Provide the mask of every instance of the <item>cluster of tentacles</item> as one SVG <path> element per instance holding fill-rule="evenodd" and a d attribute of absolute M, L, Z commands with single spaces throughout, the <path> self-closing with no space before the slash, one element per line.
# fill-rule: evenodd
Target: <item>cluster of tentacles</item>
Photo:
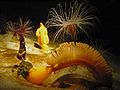
<path fill-rule="evenodd" d="M 87 73 L 91 73 L 92 75 L 93 76 L 88 76 L 88 77 L 95 78 L 95 82 L 96 86 L 98 85 L 102 85 L 111 86 L 112 82 L 112 73 L 111 69 L 109 65 L 106 61 L 104 57 L 94 48 L 93 48 L 87 44 L 78 42 L 69 42 L 71 43 L 65 42 L 67 43 L 61 43 L 59 47 L 54 50 L 56 51 L 50 52 L 52 53 L 48 55 L 45 59 L 48 64 L 52 66 L 53 70 L 53 71 L 57 71 L 64 68 L 75 65 L 80 66 L 79 69 L 82 69 L 83 68 L 88 70 Z M 87 75 L 89 74 L 84 74 L 83 77 L 87 77 Z M 82 71 L 80 72 L 79 70 L 78 74 L 81 74 L 82 72 Z M 69 74 L 68 77 L 66 78 L 69 78 Z M 84 69 L 83 72 L 85 71 Z M 81 78 L 84 79 L 86 78 Z M 73 74 L 75 74 L 74 72 Z M 87 81 L 89 81 L 88 79 Z"/>

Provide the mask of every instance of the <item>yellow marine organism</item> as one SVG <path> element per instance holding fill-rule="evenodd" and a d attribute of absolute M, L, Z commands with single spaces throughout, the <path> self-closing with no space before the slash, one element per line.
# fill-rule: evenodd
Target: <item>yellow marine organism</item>
<path fill-rule="evenodd" d="M 38 42 L 42 49 L 48 51 L 49 49 L 49 45 L 48 47 L 49 41 L 48 32 L 46 27 L 40 22 L 40 27 L 38 28 L 36 32 L 36 36 L 38 37 Z"/>

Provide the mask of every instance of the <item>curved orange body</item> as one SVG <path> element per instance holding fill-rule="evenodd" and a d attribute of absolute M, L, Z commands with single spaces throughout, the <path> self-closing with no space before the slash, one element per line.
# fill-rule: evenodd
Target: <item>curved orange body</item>
<path fill-rule="evenodd" d="M 54 71 L 73 65 L 83 65 L 90 68 L 93 72 L 92 72 L 97 81 L 104 82 L 107 78 L 107 80 L 111 80 L 111 78 L 112 74 L 111 69 L 105 60 L 99 52 L 93 48 L 86 44 L 82 43 L 76 43 L 76 44 L 72 42 L 68 43 L 64 43 L 59 46 L 61 47 L 58 47 L 55 51 L 50 54 L 45 58 L 45 62 L 50 65 L 49 67 L 45 66 L 39 66 L 35 68 L 34 67 L 30 70 L 29 75 L 27 78 L 27 80 L 31 81 L 31 82 L 36 84 L 40 84 L 46 79 L 47 79 L 52 72 L 53 71 Z"/>
<path fill-rule="evenodd" d="M 29 74 L 29 75 L 26 79 L 31 82 L 35 84 L 40 84 L 46 79 L 47 79 L 52 72 L 52 68 L 51 67 L 43 66 L 36 66 L 38 67 L 34 67 L 30 69 Z"/>

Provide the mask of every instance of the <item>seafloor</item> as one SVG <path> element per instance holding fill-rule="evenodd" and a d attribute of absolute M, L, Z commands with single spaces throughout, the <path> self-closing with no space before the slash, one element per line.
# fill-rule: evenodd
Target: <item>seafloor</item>
<path fill-rule="evenodd" d="M 0 37 L 0 90 L 49 90 L 47 89 L 52 90 L 73 90 L 73 88 L 64 88 L 64 89 L 62 88 L 52 87 L 48 85 L 47 86 L 43 86 L 35 85 L 29 82 L 20 76 L 17 76 L 15 72 L 14 74 L 12 71 L 12 67 L 15 65 L 20 63 L 21 61 L 16 58 L 16 54 L 18 53 L 19 42 L 18 41 L 14 41 L 14 42 L 7 38 L 9 36 L 3 35 L 1 36 Z M 31 40 L 27 38 L 25 39 L 26 41 L 27 55 L 27 59 L 28 59 L 33 63 L 39 63 L 41 59 L 42 60 L 45 56 L 46 58 L 47 53 L 44 52 L 34 47 L 34 41 Z M 113 85 L 112 83 L 113 90 L 120 90 L 120 72 L 119 65 L 114 62 L 113 63 L 111 59 L 110 62 L 109 62 L 111 66 L 112 70 L 112 73 L 113 77 L 112 75 L 113 83 L 112 81 Z M 74 90 L 90 90 L 87 88 L 83 88 L 81 89 L 82 85 L 81 87 L 79 86 L 78 88 L 78 85 L 74 85 Z M 110 89 L 106 88 L 102 87 L 104 88 L 96 89 L 99 90 L 108 90 Z M 65 72 L 60 73 L 56 74 L 55 78 L 56 78 L 60 75 L 58 74 L 62 74 Z M 9 37 L 11 37 L 10 35 Z M 52 46 L 51 48 L 53 48 Z M 113 59 L 115 59 L 114 57 Z"/>

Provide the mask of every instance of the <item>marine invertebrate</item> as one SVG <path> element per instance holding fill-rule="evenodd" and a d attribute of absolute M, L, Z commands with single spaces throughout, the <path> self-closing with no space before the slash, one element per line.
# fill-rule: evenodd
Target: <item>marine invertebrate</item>
<path fill-rule="evenodd" d="M 28 71 L 29 75 L 25 78 L 29 81 L 30 81 L 35 84 L 42 84 L 43 81 L 49 77 L 52 71 L 52 67 L 40 65 L 39 66 L 35 66 Z"/>
<path fill-rule="evenodd" d="M 48 51 L 49 50 L 48 43 L 49 45 L 49 40 L 47 28 L 40 22 L 40 27 L 37 29 L 36 34 L 37 38 L 38 36 L 38 42 L 41 47 L 43 48 L 41 49 Z"/>
<path fill-rule="evenodd" d="M 39 72 L 41 72 L 40 77 L 42 74 L 42 78 L 44 76 L 45 78 L 39 81 L 40 76 L 36 81 L 36 77 L 34 76 L 29 76 L 27 77 L 32 79 L 27 79 L 30 81 L 37 84 L 42 84 L 42 81 L 46 80 L 52 72 L 54 72 L 64 68 L 67 67 L 74 65 L 81 65 L 85 67 L 88 67 L 93 74 L 93 77 L 96 79 L 97 83 L 102 83 L 104 82 L 106 84 L 111 83 L 111 79 L 112 75 L 111 69 L 110 67 L 105 60 L 105 58 L 96 50 L 90 46 L 86 44 L 82 43 L 78 42 L 80 43 L 69 42 L 71 43 L 64 43 L 62 44 L 54 51 L 45 58 L 45 62 L 49 65 L 44 66 L 44 70 L 42 71 Z M 34 68 L 34 73 L 39 71 L 36 69 L 37 70 L 35 70 Z M 33 72 L 29 72 L 30 75 L 32 75 L 31 73 Z M 39 76 L 38 74 L 37 78 Z M 40 67 L 42 68 L 41 65 Z"/>
<path fill-rule="evenodd" d="M 72 4 L 71 1 L 69 5 L 65 3 L 65 4 L 63 7 L 62 4 L 57 4 L 59 5 L 55 8 L 51 8 L 51 9 L 48 15 L 48 19 L 46 23 L 46 27 L 48 28 L 52 27 L 56 27 L 57 28 L 56 32 L 54 36 L 54 40 L 52 41 L 56 41 L 59 40 L 64 41 L 66 38 L 71 36 L 72 41 L 73 40 L 76 40 L 79 34 L 78 33 L 82 32 L 86 34 L 87 36 L 88 32 L 85 30 L 91 30 L 91 27 L 95 27 L 96 23 L 95 22 L 93 22 L 98 20 L 96 16 L 92 13 L 95 9 L 95 8 L 86 2 L 81 0 L 81 1 L 79 4 L 77 0 Z"/>
<path fill-rule="evenodd" d="M 7 27 L 9 31 L 13 32 L 13 35 L 16 36 L 18 35 L 19 37 L 19 35 L 24 36 L 24 35 L 29 33 L 32 32 L 33 26 L 31 25 L 32 23 L 29 19 L 25 18 L 27 19 L 19 18 L 20 19 L 16 22 L 9 21 L 7 24 Z"/>
<path fill-rule="evenodd" d="M 76 43 L 72 42 L 70 43 L 65 43 L 61 44 L 59 48 L 57 48 L 55 52 L 53 52 L 46 58 L 46 62 L 51 65 L 54 69 L 55 70 L 57 70 L 64 67 L 69 66 L 72 64 L 81 64 L 89 67 L 96 73 L 95 77 L 98 79 L 103 80 L 105 80 L 103 79 L 110 76 L 111 78 L 111 70 L 109 66 L 102 55 L 96 50 L 88 45 L 83 43 Z"/>
<path fill-rule="evenodd" d="M 26 51 L 25 44 L 24 35 L 30 33 L 32 31 L 33 27 L 32 25 L 31 27 L 31 23 L 30 20 L 24 19 L 26 20 L 24 20 L 20 18 L 19 17 L 19 21 L 17 22 L 11 22 L 11 21 L 7 23 L 7 29 L 12 32 L 13 32 L 13 36 L 15 37 L 19 37 L 20 43 L 19 54 L 17 55 L 18 59 L 23 60 L 25 59 Z"/>

